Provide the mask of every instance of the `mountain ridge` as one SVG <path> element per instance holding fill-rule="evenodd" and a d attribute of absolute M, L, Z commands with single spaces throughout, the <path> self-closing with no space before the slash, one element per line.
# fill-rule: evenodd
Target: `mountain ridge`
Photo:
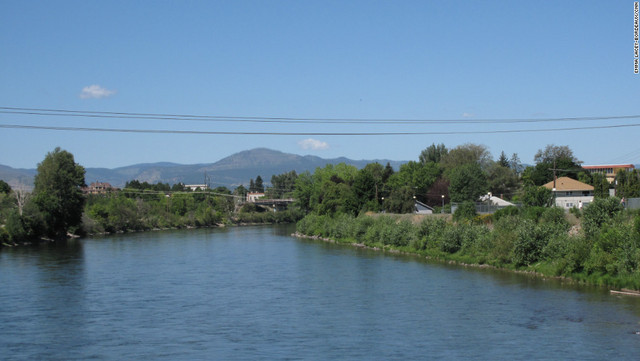
<path fill-rule="evenodd" d="M 126 182 L 136 179 L 142 182 L 156 183 L 160 182 L 174 184 L 179 182 L 187 184 L 200 184 L 205 183 L 205 173 L 210 181 L 212 187 L 223 186 L 231 188 L 241 185 L 248 185 L 249 181 L 260 175 L 268 185 L 272 175 L 280 174 L 294 170 L 298 173 L 306 171 L 312 172 L 318 167 L 323 167 L 330 164 L 346 163 L 361 168 L 370 163 L 377 162 L 385 166 L 387 162 L 395 169 L 407 161 L 396 161 L 383 159 L 365 160 L 354 160 L 344 157 L 327 159 L 312 155 L 300 155 L 264 148 L 255 148 L 232 154 L 213 163 L 182 164 L 169 162 L 143 163 L 114 168 L 86 168 L 85 180 L 87 184 L 98 181 L 107 182 L 117 187 L 123 187 Z M 0 164 L 0 177 L 13 187 L 20 186 L 29 188 L 33 186 L 33 177 L 36 173 L 36 169 L 18 169 Z"/>

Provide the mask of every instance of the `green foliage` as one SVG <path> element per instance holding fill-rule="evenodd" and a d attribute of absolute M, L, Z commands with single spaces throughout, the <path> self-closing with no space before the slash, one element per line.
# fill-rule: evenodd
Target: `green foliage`
<path fill-rule="evenodd" d="M 4 194 L 7 195 L 11 192 L 11 188 L 10 185 L 3 180 L 0 180 L 0 194 Z"/>
<path fill-rule="evenodd" d="M 84 200 L 81 187 L 85 185 L 84 178 L 85 171 L 83 167 L 76 163 L 72 154 L 57 147 L 53 152 L 48 153 L 44 160 L 38 166 L 34 182 L 33 200 L 44 216 L 45 235 L 53 239 L 64 239 L 69 229 L 77 226 L 81 223 Z"/>
<path fill-rule="evenodd" d="M 452 202 L 476 201 L 480 195 L 485 194 L 488 188 L 487 179 L 480 166 L 476 163 L 470 163 L 458 167 L 452 170 L 449 177 L 450 183 L 449 191 Z"/>
<path fill-rule="evenodd" d="M 511 198 L 516 192 L 520 186 L 519 180 L 514 170 L 508 167 L 508 163 L 505 158 L 505 162 L 507 166 L 502 166 L 499 162 L 495 163 L 489 167 L 487 179 L 488 179 L 488 188 L 491 193 L 501 198 Z"/>
<path fill-rule="evenodd" d="M 271 180 L 272 187 L 267 188 L 266 193 L 266 197 L 271 199 L 275 199 L 286 198 L 292 196 L 295 188 L 295 184 L 298 176 L 295 170 L 278 175 L 272 175 Z"/>
<path fill-rule="evenodd" d="M 456 221 L 467 220 L 472 220 L 477 215 L 476 211 L 475 202 L 467 201 L 460 204 L 455 211 L 452 218 Z"/>
<path fill-rule="evenodd" d="M 636 169 L 630 171 L 624 170 L 620 170 L 616 175 L 615 187 L 616 191 L 616 195 L 621 198 L 627 198 L 640 197 L 640 170 Z"/>
<path fill-rule="evenodd" d="M 418 224 L 412 224 L 405 216 L 375 216 L 361 215 L 357 217 L 344 214 L 333 216 L 311 214 L 302 219 L 297 226 L 300 233 L 325 237 L 341 242 L 361 242 L 369 246 L 404 250 L 442 259 L 478 263 L 486 263 L 507 268 L 520 267 L 553 276 L 565 275 L 596 284 L 602 284 L 618 287 L 640 287 L 640 215 L 618 216 L 602 225 L 602 230 L 589 238 L 568 233 L 569 226 L 563 210 L 558 208 L 526 207 L 519 210 L 514 207 L 503 211 L 496 217 L 492 227 L 467 222 L 453 223 L 436 216 L 426 217 Z"/>
<path fill-rule="evenodd" d="M 402 187 L 393 189 L 389 195 L 384 199 L 383 209 L 388 212 L 401 214 L 414 212 L 415 208 L 415 202 L 413 197 L 415 193 L 411 187 L 407 186 Z"/>
<path fill-rule="evenodd" d="M 622 206 L 619 199 L 615 197 L 611 197 L 609 198 L 597 198 L 583 210 L 582 227 L 587 236 L 593 236 L 599 231 L 601 226 L 606 223 L 612 221 L 613 218 L 623 210 Z"/>
<path fill-rule="evenodd" d="M 590 179 L 591 177 L 589 184 L 594 186 L 594 194 L 595 198 L 604 198 L 609 197 L 609 190 L 611 186 L 605 175 L 602 173 L 592 173 Z"/>
<path fill-rule="evenodd" d="M 448 154 L 448 150 L 445 145 L 441 143 L 437 145 L 434 143 L 422 151 L 419 157 L 420 163 L 425 164 L 432 162 L 433 163 L 439 163 L 443 157 L 444 157 Z"/>
<path fill-rule="evenodd" d="M 553 201 L 553 194 L 551 190 L 547 188 L 539 186 L 532 185 L 528 185 L 524 187 L 523 192 L 521 199 L 522 203 L 526 206 L 541 207 L 548 207 L 552 205 Z"/>
<path fill-rule="evenodd" d="M 476 164 L 483 170 L 487 169 L 493 162 L 492 157 L 486 146 L 477 144 L 467 143 L 468 144 L 461 145 L 451 150 L 444 156 L 442 158 L 440 162 L 445 171 L 445 175 L 449 176 L 451 171 L 460 167 L 471 164 Z"/>
<path fill-rule="evenodd" d="M 521 214 L 520 208 L 519 208 L 515 206 L 508 206 L 497 210 L 493 215 L 495 221 L 499 221 L 501 218 L 509 216 L 516 216 L 520 214 Z"/>

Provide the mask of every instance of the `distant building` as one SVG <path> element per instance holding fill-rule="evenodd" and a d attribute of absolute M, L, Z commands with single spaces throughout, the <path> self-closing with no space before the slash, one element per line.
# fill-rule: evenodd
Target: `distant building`
<path fill-rule="evenodd" d="M 94 182 L 89 185 L 90 186 L 85 187 L 82 189 L 83 193 L 88 194 L 105 194 L 116 191 L 119 189 L 114 187 L 109 183 L 105 182 Z"/>
<path fill-rule="evenodd" d="M 589 185 L 567 177 L 561 177 L 542 186 L 553 191 L 555 206 L 567 209 L 575 207 L 585 206 L 593 201 L 594 197 L 594 186 Z"/>
<path fill-rule="evenodd" d="M 202 190 L 206 190 L 209 189 L 208 185 L 204 184 L 192 184 L 186 185 L 186 184 L 184 185 L 185 189 L 190 189 L 191 191 L 195 191 L 198 189 Z"/>
<path fill-rule="evenodd" d="M 265 193 L 250 192 L 246 194 L 246 201 L 249 202 L 253 203 L 260 198 L 264 197 L 265 195 Z"/>
<path fill-rule="evenodd" d="M 591 173 L 604 173 L 610 184 L 614 181 L 617 172 L 621 170 L 631 171 L 635 168 L 633 164 L 620 164 L 616 165 L 586 165 L 581 167 Z"/>

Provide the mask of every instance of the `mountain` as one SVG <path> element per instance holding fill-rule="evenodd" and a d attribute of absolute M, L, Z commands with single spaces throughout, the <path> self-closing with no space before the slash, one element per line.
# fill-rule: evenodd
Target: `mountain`
<path fill-rule="evenodd" d="M 123 187 L 127 181 L 136 179 L 143 182 L 155 183 L 159 182 L 173 184 L 180 182 L 187 184 L 201 184 L 205 182 L 205 173 L 212 187 L 223 186 L 232 188 L 241 184 L 248 185 L 250 180 L 260 175 L 268 185 L 272 176 L 295 170 L 298 174 L 307 171 L 313 172 L 317 167 L 323 167 L 328 164 L 338 164 L 343 162 L 361 168 L 370 163 L 377 162 L 385 166 L 388 161 L 396 171 L 404 161 L 378 160 L 353 160 L 343 157 L 331 159 L 326 159 L 315 156 L 302 156 L 264 148 L 258 148 L 237 153 L 210 164 L 195 164 L 187 165 L 164 162 L 139 164 L 111 169 L 103 168 L 86 168 L 85 180 L 88 184 L 96 181 L 107 182 L 117 187 Z M 8 182 L 12 187 L 21 184 L 31 187 L 33 183 L 33 177 L 36 173 L 36 169 L 17 169 L 0 165 L 0 178 Z"/>

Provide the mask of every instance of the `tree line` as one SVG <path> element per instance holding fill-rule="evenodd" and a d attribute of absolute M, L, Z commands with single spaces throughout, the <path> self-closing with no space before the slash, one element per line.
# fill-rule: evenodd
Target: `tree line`
<path fill-rule="evenodd" d="M 151 184 L 134 180 L 127 183 L 123 191 L 107 195 L 83 195 L 81 189 L 84 185 L 84 168 L 75 162 L 72 154 L 59 148 L 49 153 L 39 165 L 32 193 L 12 189 L 4 182 L 0 182 L 0 236 L 3 241 L 33 240 L 43 237 L 55 240 L 66 238 L 68 234 L 115 232 L 161 228 L 210 226 L 223 223 L 282 222 L 294 221 L 309 213 L 334 216 L 344 214 L 355 216 L 367 212 L 412 213 L 417 200 L 439 209 L 444 205 L 447 212 L 451 202 L 472 202 L 486 192 L 530 207 L 551 206 L 551 191 L 540 186 L 558 176 L 567 176 L 595 186 L 597 199 L 609 197 L 609 187 L 615 187 L 617 194 L 627 198 L 640 196 L 640 175 L 637 170 L 619 173 L 611 186 L 602 174 L 585 172 L 571 150 L 565 146 L 549 145 L 535 153 L 535 165 L 524 168 L 517 154 L 507 156 L 503 151 L 495 161 L 485 145 L 465 144 L 449 149 L 443 144 L 434 143 L 423 150 L 416 161 L 410 161 L 396 170 L 388 164 L 371 163 L 361 169 L 345 164 L 330 165 L 299 174 L 294 171 L 272 176 L 266 185 L 260 175 L 250 181 L 248 189 L 241 185 L 232 190 L 222 187 L 201 192 L 190 192 L 181 184 Z M 251 204 L 237 209 L 234 199 L 243 198 L 247 192 L 265 193 L 266 198 L 295 198 L 297 202 L 286 212 L 268 212 Z"/>

